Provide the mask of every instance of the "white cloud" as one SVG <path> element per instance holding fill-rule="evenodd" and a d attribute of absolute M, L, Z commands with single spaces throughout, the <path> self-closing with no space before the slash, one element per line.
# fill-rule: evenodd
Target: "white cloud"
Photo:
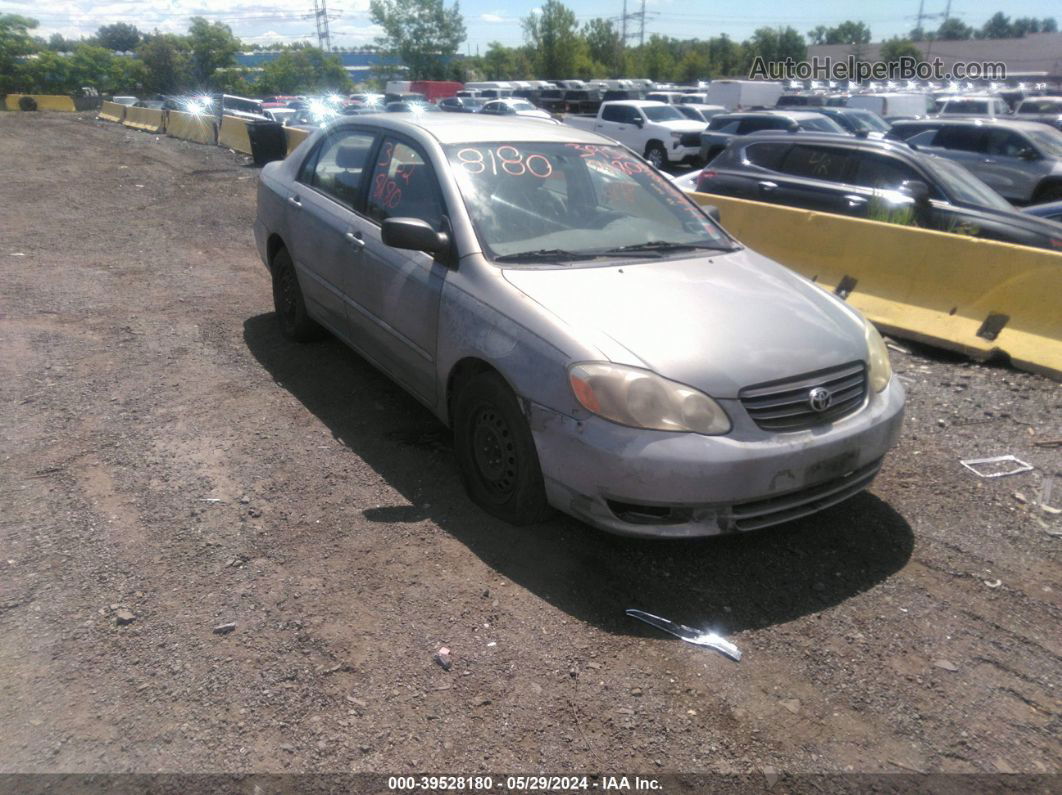
<path fill-rule="evenodd" d="M 481 21 L 489 23 L 499 23 L 508 22 L 509 20 L 497 13 L 484 13 L 479 16 Z"/>

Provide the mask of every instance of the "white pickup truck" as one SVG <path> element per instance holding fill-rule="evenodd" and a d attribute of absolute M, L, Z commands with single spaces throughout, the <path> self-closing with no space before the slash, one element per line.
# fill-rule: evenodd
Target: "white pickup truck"
<path fill-rule="evenodd" d="M 700 153 L 700 134 L 706 125 L 702 122 L 690 120 L 672 106 L 661 102 L 634 100 L 604 102 L 596 116 L 566 116 L 563 121 L 568 125 L 607 136 L 644 155 L 655 167 L 660 168 L 669 163 L 698 160 Z"/>

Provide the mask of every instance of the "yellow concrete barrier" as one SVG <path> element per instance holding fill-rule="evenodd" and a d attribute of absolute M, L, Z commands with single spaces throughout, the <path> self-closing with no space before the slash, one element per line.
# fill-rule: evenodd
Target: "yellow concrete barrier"
<path fill-rule="evenodd" d="M 218 145 L 226 147 L 247 154 L 251 154 L 251 149 L 246 120 L 236 117 L 225 115 L 222 119 L 218 134 Z"/>
<path fill-rule="evenodd" d="M 305 140 L 309 137 L 310 133 L 305 129 L 285 127 L 284 132 L 287 145 L 286 154 L 289 155 Z"/>
<path fill-rule="evenodd" d="M 999 351 L 1006 353 L 1017 367 L 1062 378 L 1062 316 L 1059 299 L 1062 294 L 1062 253 L 951 234 L 707 194 L 693 194 L 699 203 L 718 206 L 723 226 L 743 243 L 844 297 L 876 324 L 893 334 L 960 351 L 982 360 Z"/>
<path fill-rule="evenodd" d="M 126 106 L 118 103 L 103 100 L 97 118 L 103 120 L 121 123 L 125 119 Z"/>
<path fill-rule="evenodd" d="M 203 144 L 215 144 L 217 135 L 215 118 L 211 115 L 202 115 L 170 110 L 167 115 L 166 131 L 168 136 Z"/>
<path fill-rule="evenodd" d="M 126 126 L 151 133 L 160 133 L 165 131 L 165 111 L 147 108 L 135 107 L 127 107 L 124 119 L 122 123 Z"/>
<path fill-rule="evenodd" d="M 5 100 L 5 106 L 7 110 L 16 111 L 20 110 L 19 101 L 23 96 L 29 96 L 36 102 L 38 110 L 73 112 L 77 109 L 72 97 L 64 95 L 41 95 L 7 94 Z"/>

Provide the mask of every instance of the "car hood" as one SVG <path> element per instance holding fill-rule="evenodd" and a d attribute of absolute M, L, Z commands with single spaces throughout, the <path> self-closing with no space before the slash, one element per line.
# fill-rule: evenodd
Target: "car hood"
<path fill-rule="evenodd" d="M 677 132 L 699 132 L 705 128 L 705 123 L 683 118 L 649 123 L 662 126 Z"/>
<path fill-rule="evenodd" d="M 579 337 L 612 361 L 648 369 L 721 398 L 734 398 L 742 387 L 796 375 L 867 358 L 862 321 L 856 312 L 815 285 L 761 255 L 745 249 L 708 256 L 624 263 L 593 267 L 506 269 L 503 274 L 511 284 L 576 330 Z"/>

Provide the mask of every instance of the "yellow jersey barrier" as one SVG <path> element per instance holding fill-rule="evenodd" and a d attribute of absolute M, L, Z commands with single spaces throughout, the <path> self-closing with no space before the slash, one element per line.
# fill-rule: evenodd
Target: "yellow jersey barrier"
<path fill-rule="evenodd" d="M 699 204 L 718 206 L 723 226 L 743 243 L 845 298 L 877 325 L 894 334 L 962 352 L 980 360 L 1002 351 L 1020 368 L 1062 378 L 1062 253 L 964 236 L 720 196 L 693 193 Z"/>
<path fill-rule="evenodd" d="M 204 115 L 170 110 L 167 114 L 166 132 L 168 136 L 183 140 L 212 145 L 216 143 L 217 136 L 216 123 L 213 115 Z"/>
<path fill-rule="evenodd" d="M 286 154 L 289 155 L 310 135 L 309 131 L 298 128 L 285 127 L 284 132 L 287 145 Z"/>
<path fill-rule="evenodd" d="M 103 101 L 97 116 L 97 118 L 102 120 L 120 123 L 124 121 L 126 106 L 121 104 L 109 101 Z"/>
<path fill-rule="evenodd" d="M 251 154 L 251 148 L 246 119 L 225 115 L 222 119 L 218 134 L 218 145 L 226 147 L 245 154 Z"/>
<path fill-rule="evenodd" d="M 43 95 L 7 94 L 5 100 L 5 106 L 8 111 L 20 111 L 19 101 L 24 97 L 29 97 L 36 102 L 37 110 L 46 111 L 74 112 L 76 108 L 73 97 L 64 95 Z"/>
<path fill-rule="evenodd" d="M 136 107 L 127 107 L 123 122 L 125 126 L 152 133 L 160 133 L 165 131 L 165 110 Z"/>

